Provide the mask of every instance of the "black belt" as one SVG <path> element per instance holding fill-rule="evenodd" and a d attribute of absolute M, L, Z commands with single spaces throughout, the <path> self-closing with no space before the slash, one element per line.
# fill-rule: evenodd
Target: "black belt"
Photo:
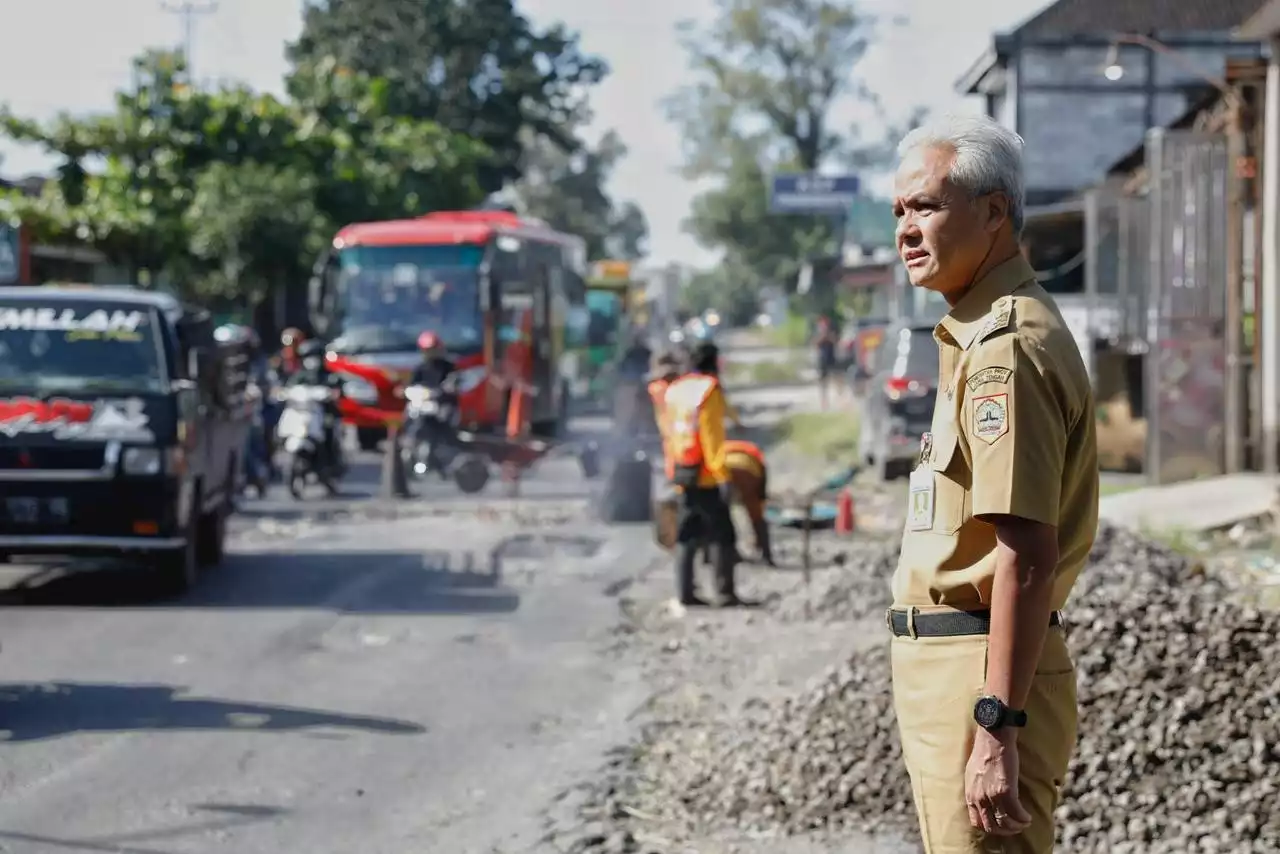
<path fill-rule="evenodd" d="M 961 611 L 951 611 L 922 613 L 916 608 L 886 610 L 885 623 L 895 637 L 950 637 L 987 635 L 989 631 L 991 613 L 987 610 Z M 1062 625 L 1061 612 L 1055 611 L 1050 614 L 1049 626 L 1054 627 Z"/>

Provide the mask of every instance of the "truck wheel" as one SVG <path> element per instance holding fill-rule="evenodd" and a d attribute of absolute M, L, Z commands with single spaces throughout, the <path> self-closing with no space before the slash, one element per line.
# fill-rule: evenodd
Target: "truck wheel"
<path fill-rule="evenodd" d="M 202 516 L 199 521 L 199 532 L 198 541 L 199 551 L 198 558 L 201 566 L 213 566 L 219 564 L 224 557 L 227 518 L 229 514 L 229 501 L 225 499 L 214 510 Z"/>
<path fill-rule="evenodd" d="M 157 554 L 154 559 L 157 586 L 163 595 L 181 596 L 193 587 L 199 576 L 199 557 L 200 547 L 199 534 L 201 526 L 196 515 L 200 503 L 198 492 L 192 496 L 191 514 L 185 535 L 185 543 L 181 548 Z"/>

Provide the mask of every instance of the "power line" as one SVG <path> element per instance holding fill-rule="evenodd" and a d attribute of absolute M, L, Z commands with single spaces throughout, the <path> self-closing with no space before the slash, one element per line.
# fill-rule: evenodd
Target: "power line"
<path fill-rule="evenodd" d="M 218 6 L 217 0 L 208 0 L 208 2 L 194 2 L 194 0 L 183 0 L 177 3 L 172 3 L 167 1 L 161 4 L 164 11 L 180 16 L 182 20 L 183 33 L 182 48 L 187 67 L 188 77 L 191 81 L 195 81 L 193 50 L 196 19 L 201 16 L 216 13 Z"/>

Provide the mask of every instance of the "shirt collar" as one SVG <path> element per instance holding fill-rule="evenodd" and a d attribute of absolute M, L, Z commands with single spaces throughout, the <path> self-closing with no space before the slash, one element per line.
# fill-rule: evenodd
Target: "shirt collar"
<path fill-rule="evenodd" d="M 934 336 L 937 340 L 953 339 L 962 349 L 967 349 L 982 328 L 997 300 L 1010 295 L 1024 284 L 1035 280 L 1035 271 L 1023 255 L 1019 254 L 991 269 L 962 296 L 960 300 L 935 327 Z"/>

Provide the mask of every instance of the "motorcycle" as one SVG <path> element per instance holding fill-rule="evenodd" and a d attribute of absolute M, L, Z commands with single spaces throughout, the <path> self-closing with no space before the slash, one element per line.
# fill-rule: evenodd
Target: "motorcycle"
<path fill-rule="evenodd" d="M 433 469 L 443 480 L 448 478 L 451 467 L 459 454 L 455 439 L 459 425 L 459 411 L 446 388 L 415 385 L 405 389 L 405 441 L 402 451 L 406 469 L 420 478 Z"/>
<path fill-rule="evenodd" d="M 345 472 L 339 442 L 330 433 L 338 428 L 327 405 L 339 395 L 338 390 L 320 386 L 296 385 L 279 391 L 279 396 L 285 406 L 277 427 L 277 438 L 286 454 L 283 468 L 290 492 L 297 499 L 301 499 L 303 490 L 309 482 L 318 481 L 332 496 L 338 493 L 336 482 Z"/>

